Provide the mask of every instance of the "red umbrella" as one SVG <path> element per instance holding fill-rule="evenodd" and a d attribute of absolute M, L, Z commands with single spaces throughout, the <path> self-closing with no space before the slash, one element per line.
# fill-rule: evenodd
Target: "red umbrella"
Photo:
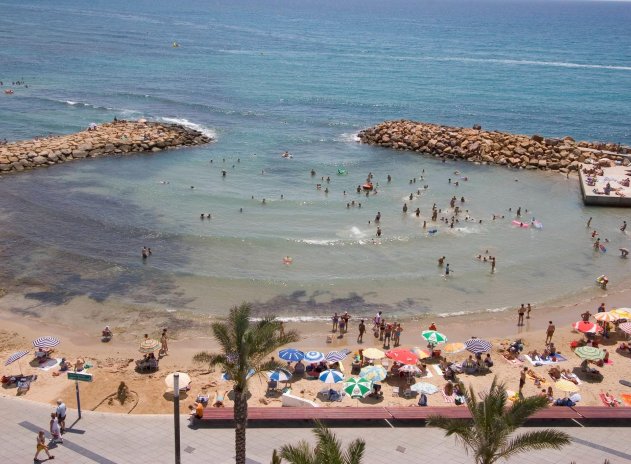
<path fill-rule="evenodd" d="M 414 354 L 408 350 L 402 349 L 395 349 L 387 352 L 386 355 L 389 358 L 402 364 L 409 365 L 416 364 L 418 360 L 418 356 Z"/>
<path fill-rule="evenodd" d="M 591 322 L 580 321 L 573 324 L 572 323 L 572 327 L 580 332 L 585 333 L 599 333 L 603 331 L 602 327 L 598 325 Z"/>

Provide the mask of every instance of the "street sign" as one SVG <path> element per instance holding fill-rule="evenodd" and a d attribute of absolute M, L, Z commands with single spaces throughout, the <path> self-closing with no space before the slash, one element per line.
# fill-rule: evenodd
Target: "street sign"
<path fill-rule="evenodd" d="M 82 381 L 87 382 L 92 382 L 93 379 L 92 374 L 87 373 L 69 372 L 68 371 L 67 376 L 68 380 Z"/>

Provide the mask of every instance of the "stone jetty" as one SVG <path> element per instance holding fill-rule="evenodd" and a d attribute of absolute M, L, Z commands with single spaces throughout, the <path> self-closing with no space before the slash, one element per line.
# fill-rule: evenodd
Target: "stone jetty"
<path fill-rule="evenodd" d="M 452 159 L 462 159 L 483 164 L 494 164 L 529 169 L 553 170 L 563 172 L 576 171 L 582 163 L 596 163 L 606 166 L 620 160 L 625 166 L 629 164 L 628 156 L 631 152 L 631 148 L 610 143 L 575 141 L 572 137 L 556 138 L 548 138 L 538 135 L 530 136 L 483 130 L 478 125 L 471 128 L 460 128 L 406 120 L 387 121 L 362 131 L 358 135 L 361 142 L 400 150 L 409 150 Z"/>
<path fill-rule="evenodd" d="M 0 173 L 12 172 L 64 163 L 72 160 L 114 155 L 124 155 L 141 152 L 159 152 L 166 149 L 206 144 L 212 139 L 198 131 L 176 124 L 153 122 L 139 120 L 137 121 L 116 121 L 94 126 L 84 131 L 68 135 L 43 137 L 32 140 L 7 143 L 0 145 Z"/>

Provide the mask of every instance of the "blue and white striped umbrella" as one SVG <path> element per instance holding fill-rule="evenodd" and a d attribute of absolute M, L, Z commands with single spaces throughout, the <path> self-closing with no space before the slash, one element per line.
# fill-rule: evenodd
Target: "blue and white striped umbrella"
<path fill-rule="evenodd" d="M 56 346 L 60 344 L 60 340 L 54 337 L 50 336 L 43 336 L 45 337 L 40 337 L 33 341 L 33 346 L 37 348 L 51 348 Z"/>
<path fill-rule="evenodd" d="M 232 380 L 231 376 L 228 373 L 224 372 L 223 374 L 222 372 L 221 379 L 223 381 L 228 381 Z M 246 380 L 250 378 L 255 375 L 256 371 L 255 370 L 251 368 L 247 373 L 246 376 Z"/>
<path fill-rule="evenodd" d="M 338 362 L 341 361 L 347 357 L 350 352 L 351 351 L 349 351 L 345 349 L 344 350 L 338 351 L 332 351 L 328 353 L 325 357 L 326 361 L 330 363 Z"/>
<path fill-rule="evenodd" d="M 268 374 L 268 378 L 275 381 L 280 382 L 286 382 L 292 379 L 292 373 L 285 369 L 281 368 L 280 368 L 273 371 L 269 371 Z"/>
<path fill-rule="evenodd" d="M 304 356 L 304 360 L 310 363 L 316 363 L 324 360 L 325 358 L 324 354 L 320 352 L 316 351 L 308 351 L 310 352 L 306 352 Z"/>
<path fill-rule="evenodd" d="M 322 371 L 318 379 L 326 384 L 333 384 L 341 382 L 344 380 L 344 375 L 340 372 L 336 370 L 329 370 Z"/>
<path fill-rule="evenodd" d="M 291 348 L 287 348 L 289 349 L 284 349 L 279 351 L 279 358 L 286 361 L 295 362 L 301 361 L 305 356 L 303 352 L 299 350 Z"/>
<path fill-rule="evenodd" d="M 5 367 L 20 359 L 29 353 L 31 351 L 23 350 L 25 351 L 20 351 L 15 353 L 10 356 L 9 357 L 5 363 Z"/>
<path fill-rule="evenodd" d="M 466 349 L 474 354 L 483 353 L 490 351 L 493 345 L 488 341 L 482 339 L 472 338 L 465 342 Z"/>

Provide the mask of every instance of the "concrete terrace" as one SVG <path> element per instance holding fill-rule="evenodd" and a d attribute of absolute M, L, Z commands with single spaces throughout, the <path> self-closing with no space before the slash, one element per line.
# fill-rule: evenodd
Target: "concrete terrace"
<path fill-rule="evenodd" d="M 57 462 L 83 464 L 115 464 L 146 462 L 157 463 L 174 463 L 173 417 L 168 415 L 131 415 L 111 414 L 83 411 L 83 417 L 78 422 L 76 410 L 69 410 L 66 422 L 69 429 L 64 436 L 64 443 L 50 449 Z M 366 464 L 437 462 L 456 464 L 470 464 L 473 460 L 450 438 L 445 438 L 442 432 L 434 429 L 417 427 L 391 428 L 386 426 L 365 428 L 358 427 L 336 428 L 335 432 L 345 443 L 362 436 L 367 442 Z M 510 460 L 510 464 L 570 464 L 573 460 L 578 464 L 600 464 L 607 458 L 613 464 L 631 462 L 631 442 L 628 428 L 582 427 L 577 426 L 561 428 L 573 437 L 574 443 L 560 451 L 542 451 L 519 456 Z M 4 396 L 0 398 L 0 409 L 3 419 L 0 424 L 3 441 L 0 451 L 0 461 L 4 464 L 31 462 L 35 452 L 36 430 L 41 429 L 48 431 L 49 414 L 54 407 L 24 399 Z M 201 463 L 226 464 L 234 462 L 234 431 L 227 428 L 189 428 L 187 417 L 181 416 L 181 437 L 182 463 Z M 248 464 L 269 463 L 273 449 L 287 443 L 295 443 L 302 439 L 312 440 L 310 428 L 252 428 L 248 430 Z"/>
<path fill-rule="evenodd" d="M 588 185 L 588 179 L 594 177 L 586 174 L 579 170 L 579 176 L 582 196 L 585 204 L 593 206 L 610 206 L 627 207 L 631 206 L 631 187 L 625 187 L 619 183 L 624 179 L 630 179 L 626 172 L 631 171 L 631 167 L 627 166 L 618 165 L 611 167 L 602 167 L 603 175 L 595 177 L 595 185 Z M 609 195 L 604 194 L 604 189 L 607 183 L 617 191 L 611 191 Z M 583 167 L 592 167 L 588 165 Z"/>

